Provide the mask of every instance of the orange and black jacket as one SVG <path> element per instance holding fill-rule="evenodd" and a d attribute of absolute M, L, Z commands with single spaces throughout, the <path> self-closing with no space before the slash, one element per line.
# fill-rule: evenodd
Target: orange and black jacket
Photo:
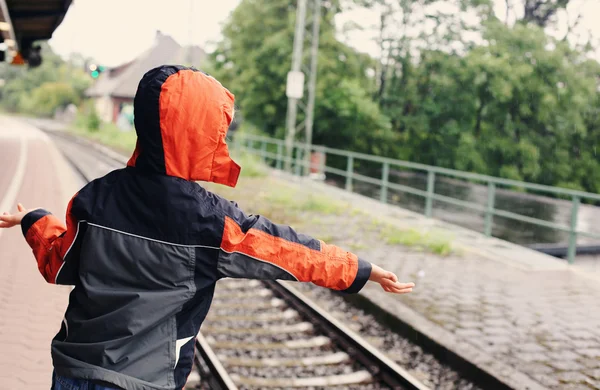
<path fill-rule="evenodd" d="M 296 232 L 291 227 L 275 224 L 262 216 L 245 214 L 234 204 L 204 189 L 196 181 L 214 182 L 234 187 L 241 169 L 229 156 L 225 138 L 232 116 L 234 96 L 215 79 L 197 70 L 178 66 L 163 66 L 149 71 L 140 82 L 134 102 L 137 147 L 127 166 L 89 183 L 73 197 L 68 207 L 65 225 L 45 210 L 33 210 L 22 219 L 23 232 L 36 258 L 40 272 L 48 282 L 74 286 L 61 328 L 51 344 L 55 370 L 60 375 L 108 382 L 125 389 L 182 389 L 192 367 L 195 336 L 209 309 L 216 281 L 223 277 L 288 280 L 314 283 L 320 286 L 352 293 L 359 291 L 370 277 L 371 265 L 349 252 Z"/>

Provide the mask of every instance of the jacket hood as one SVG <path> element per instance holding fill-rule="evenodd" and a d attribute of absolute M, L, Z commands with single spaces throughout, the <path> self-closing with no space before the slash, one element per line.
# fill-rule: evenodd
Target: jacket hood
<path fill-rule="evenodd" d="M 183 178 L 192 181 L 207 181 L 235 187 L 240 173 L 240 167 L 231 159 L 225 139 L 233 115 L 234 95 L 225 88 L 214 78 L 196 69 L 180 66 L 160 66 L 147 72 L 140 82 L 134 100 L 135 129 L 138 137 L 135 150 L 127 165 L 135 167 L 145 171 Z"/>

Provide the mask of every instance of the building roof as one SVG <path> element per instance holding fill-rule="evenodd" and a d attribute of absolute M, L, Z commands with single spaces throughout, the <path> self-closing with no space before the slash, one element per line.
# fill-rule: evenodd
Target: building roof
<path fill-rule="evenodd" d="M 177 43 L 174 39 L 167 35 L 157 32 L 154 44 L 147 50 L 135 59 L 127 63 L 111 69 L 102 73 L 98 80 L 85 94 L 91 97 L 106 96 L 125 98 L 133 98 L 137 90 L 138 83 L 146 72 L 155 67 L 166 64 L 182 64 L 200 66 L 206 57 L 206 54 L 203 49 L 197 46 L 191 46 L 183 47 Z"/>

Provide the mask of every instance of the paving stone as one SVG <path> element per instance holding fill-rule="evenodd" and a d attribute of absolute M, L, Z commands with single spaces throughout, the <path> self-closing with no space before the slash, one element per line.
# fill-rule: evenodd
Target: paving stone
<path fill-rule="evenodd" d="M 576 384 L 570 383 L 561 385 L 560 390 L 590 390 L 590 385 L 592 385 L 592 383 L 590 383 L 586 382 L 586 384 L 582 384 L 574 383 Z M 594 389 L 597 386 L 593 386 Z"/>
<path fill-rule="evenodd" d="M 481 337 L 483 333 L 479 330 L 475 329 L 470 328 L 472 329 L 457 329 L 455 332 L 456 335 L 460 337 L 467 337 L 465 338 L 474 337 Z"/>
<path fill-rule="evenodd" d="M 584 330 L 578 329 L 576 330 L 571 330 L 567 332 L 568 336 L 575 339 L 592 340 L 596 339 L 596 335 L 588 330 L 582 329 Z"/>
<path fill-rule="evenodd" d="M 590 348 L 588 349 L 582 349 L 578 351 L 581 355 L 592 358 L 600 358 L 600 348 Z"/>
<path fill-rule="evenodd" d="M 540 340 L 539 342 L 551 351 L 561 351 L 566 349 L 571 348 L 571 344 L 565 341 L 550 341 Z"/>
<path fill-rule="evenodd" d="M 578 362 L 579 362 L 586 367 L 591 369 L 600 368 L 600 359 L 583 358 L 578 360 Z"/>
<path fill-rule="evenodd" d="M 532 378 L 543 385 L 544 386 L 554 388 L 558 388 L 556 387 L 561 386 L 561 382 L 554 376 L 546 374 L 534 374 L 536 375 L 532 375 Z"/>
<path fill-rule="evenodd" d="M 483 327 L 483 332 L 488 335 L 507 335 L 507 336 L 512 334 L 512 332 L 510 328 L 498 327 Z"/>
<path fill-rule="evenodd" d="M 531 353 L 527 352 L 520 352 L 515 354 L 515 357 L 519 360 L 521 360 L 528 363 L 531 362 L 544 362 L 548 361 L 546 354 L 535 352 Z"/>
<path fill-rule="evenodd" d="M 593 370 L 589 370 L 585 371 L 585 374 L 592 378 L 596 380 L 600 380 L 600 369 L 591 369 Z"/>
<path fill-rule="evenodd" d="M 591 379 L 588 379 L 586 382 L 586 386 L 587 384 L 589 390 L 590 386 L 592 389 L 598 389 L 600 390 L 600 381 Z"/>
<path fill-rule="evenodd" d="M 571 339 L 573 340 L 569 340 L 570 345 L 574 347 L 576 349 L 588 349 L 597 347 L 600 343 L 599 344 L 598 339 L 592 340 L 586 339 L 588 340 L 575 340 Z"/>
<path fill-rule="evenodd" d="M 513 340 L 510 336 L 504 335 L 486 335 L 484 338 L 485 341 L 491 344 L 501 345 L 502 344 L 511 344 Z"/>
<path fill-rule="evenodd" d="M 490 319 L 484 319 L 484 326 L 489 327 L 493 327 L 510 328 L 514 327 L 513 323 L 503 318 L 492 318 Z"/>
<path fill-rule="evenodd" d="M 582 357 L 578 354 L 569 350 L 561 350 L 563 351 L 556 352 L 552 352 L 548 354 L 549 358 L 553 360 L 560 361 L 574 361 Z"/>
<path fill-rule="evenodd" d="M 565 371 L 582 371 L 586 368 L 585 367 L 584 365 L 574 360 L 548 360 L 548 364 L 558 370 Z"/>
<path fill-rule="evenodd" d="M 521 344 L 516 347 L 519 351 L 526 352 L 547 352 L 547 349 L 541 345 L 536 343 L 524 343 L 526 344 Z"/>
<path fill-rule="evenodd" d="M 588 377 L 580 372 L 576 371 L 568 371 L 566 372 L 562 372 L 557 375 L 557 377 L 560 382 L 571 383 L 585 383 L 588 381 Z"/>
<path fill-rule="evenodd" d="M 555 369 L 545 364 L 539 363 L 523 363 L 519 365 L 519 367 L 522 371 L 530 375 L 541 374 L 547 374 L 554 373 Z"/>
<path fill-rule="evenodd" d="M 442 325 L 448 323 L 455 323 L 456 321 L 457 320 L 453 317 L 449 315 L 441 314 L 436 314 L 431 316 L 430 315 L 430 319 L 437 323 Z"/>
<path fill-rule="evenodd" d="M 457 325 L 460 328 L 466 329 L 471 328 L 479 328 L 483 327 L 483 323 L 479 321 L 459 321 Z"/>
<path fill-rule="evenodd" d="M 480 338 L 470 338 L 466 341 L 478 348 L 484 351 L 486 351 L 489 347 L 489 343 L 487 343 L 484 339 Z"/>

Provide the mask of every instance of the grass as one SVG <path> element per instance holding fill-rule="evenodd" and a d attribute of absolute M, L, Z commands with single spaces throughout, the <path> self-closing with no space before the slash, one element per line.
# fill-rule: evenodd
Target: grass
<path fill-rule="evenodd" d="M 276 204 L 285 207 L 290 210 L 298 212 L 307 212 L 322 215 L 339 215 L 343 213 L 346 208 L 343 203 L 327 197 L 319 195 L 315 195 L 310 193 L 303 193 L 283 183 L 279 182 L 276 190 L 263 193 L 263 199 L 270 204 Z"/>
<path fill-rule="evenodd" d="M 326 243 L 331 243 L 334 239 L 334 237 L 330 235 L 326 235 L 317 237 L 316 238 Z"/>
<path fill-rule="evenodd" d="M 95 131 L 88 128 L 85 124 L 85 120 L 78 118 L 69 130 L 74 134 L 88 138 L 124 153 L 128 155 L 133 152 L 137 138 L 136 132 L 134 130 L 124 131 L 120 129 L 115 125 L 111 123 L 102 123 L 99 129 Z"/>
<path fill-rule="evenodd" d="M 368 248 L 368 246 L 361 243 L 355 242 L 354 242 L 349 245 L 349 246 L 352 251 L 356 251 L 366 249 Z"/>
<path fill-rule="evenodd" d="M 454 252 L 450 240 L 439 233 L 434 234 L 430 233 L 424 233 L 413 229 L 403 230 L 389 225 L 383 230 L 382 235 L 386 243 L 390 245 L 402 245 L 408 247 L 416 248 L 437 254 L 442 256 L 446 256 Z"/>
<path fill-rule="evenodd" d="M 241 177 L 246 178 L 261 178 L 266 177 L 268 172 L 266 167 L 262 163 L 259 158 L 248 153 L 233 153 L 233 159 L 242 167 L 241 172 Z"/>

